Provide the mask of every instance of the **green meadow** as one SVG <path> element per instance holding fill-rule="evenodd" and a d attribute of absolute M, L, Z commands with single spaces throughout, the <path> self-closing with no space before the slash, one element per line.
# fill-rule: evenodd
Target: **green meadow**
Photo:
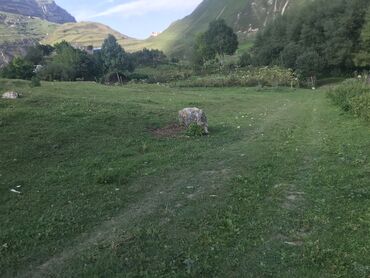
<path fill-rule="evenodd" d="M 0 80 L 0 93 L 13 89 L 23 94 L 19 100 L 0 100 L 0 277 L 365 277 L 370 275 L 370 224 L 369 187 L 370 165 L 370 127 L 368 123 L 343 112 L 327 97 L 324 89 L 315 90 L 272 88 L 176 88 L 158 85 L 128 85 L 123 87 L 105 86 L 86 82 L 82 83 L 44 82 L 41 87 L 30 88 L 27 81 Z M 210 135 L 201 137 L 187 137 L 185 131 L 177 127 L 177 112 L 182 108 L 195 106 L 204 109 L 208 116 Z"/>

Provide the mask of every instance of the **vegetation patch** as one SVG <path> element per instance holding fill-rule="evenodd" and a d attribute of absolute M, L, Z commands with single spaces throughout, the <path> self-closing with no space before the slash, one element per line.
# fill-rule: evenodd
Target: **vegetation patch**
<path fill-rule="evenodd" d="M 367 82 L 360 79 L 355 80 L 349 80 L 342 83 L 329 89 L 328 96 L 332 99 L 335 104 L 339 105 L 342 109 L 368 121 L 370 120 L 370 86 Z"/>

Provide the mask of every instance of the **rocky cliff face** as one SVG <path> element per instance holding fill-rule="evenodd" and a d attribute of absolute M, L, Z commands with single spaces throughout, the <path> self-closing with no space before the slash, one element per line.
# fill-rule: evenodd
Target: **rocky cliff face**
<path fill-rule="evenodd" d="M 16 14 L 27 16 L 36 17 L 52 22 L 63 24 L 64 23 L 72 22 L 76 22 L 75 18 L 66 11 L 60 7 L 52 0 L 0 0 L 0 11 Z"/>

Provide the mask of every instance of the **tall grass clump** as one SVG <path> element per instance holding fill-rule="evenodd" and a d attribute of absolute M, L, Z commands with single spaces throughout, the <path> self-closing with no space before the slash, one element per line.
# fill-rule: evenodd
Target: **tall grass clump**
<path fill-rule="evenodd" d="M 370 119 L 370 85 L 365 82 L 361 80 L 348 80 L 337 86 L 330 88 L 328 92 L 328 96 L 332 99 L 335 104 L 341 107 L 344 111 L 349 112 L 359 117 L 369 121 Z"/>

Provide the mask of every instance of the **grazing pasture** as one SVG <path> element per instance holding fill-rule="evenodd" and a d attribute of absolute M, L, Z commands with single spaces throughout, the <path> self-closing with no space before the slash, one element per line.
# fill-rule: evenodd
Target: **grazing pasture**
<path fill-rule="evenodd" d="M 18 100 L 0 100 L 0 277 L 369 277 L 370 273 L 370 200 L 370 125 L 343 112 L 333 104 L 323 91 L 285 89 L 227 88 L 173 88 L 157 85 L 130 85 L 123 87 L 111 87 L 88 83 L 42 83 L 42 87 L 30 88 L 27 82 L 0 80 L 0 94 L 11 89 L 23 94 Z M 187 132 L 177 126 L 177 112 L 186 107 L 199 107 L 207 113 L 210 135 L 198 137 L 186 136 Z"/>

